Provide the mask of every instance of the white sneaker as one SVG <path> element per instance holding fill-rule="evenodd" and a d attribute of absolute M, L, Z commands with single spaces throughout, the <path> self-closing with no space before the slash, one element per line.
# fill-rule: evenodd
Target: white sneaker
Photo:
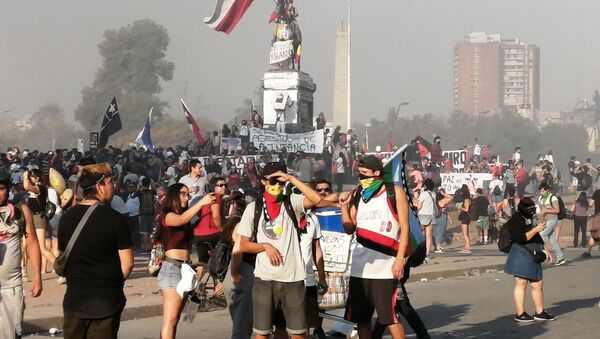
<path fill-rule="evenodd" d="M 57 283 L 60 284 L 66 284 L 66 278 L 64 277 L 60 277 L 57 279 Z"/>

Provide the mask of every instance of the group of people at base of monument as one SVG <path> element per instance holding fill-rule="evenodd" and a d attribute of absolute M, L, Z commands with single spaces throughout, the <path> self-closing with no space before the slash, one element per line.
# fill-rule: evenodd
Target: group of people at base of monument
<path fill-rule="evenodd" d="M 64 337 L 78 338 L 93 334 L 105 338 L 116 337 L 126 300 L 122 288 L 133 267 L 133 252 L 147 256 L 151 248 L 160 243 L 165 255 L 156 281 L 163 298 L 162 338 L 175 337 L 185 293 L 184 285 L 209 263 L 211 250 L 224 243 L 232 257 L 225 275 L 217 280 L 214 294 L 226 304 L 232 319 L 232 338 L 267 337 L 273 332 L 277 337 L 306 337 L 309 327 L 319 339 L 326 336 L 318 316 L 319 296 L 327 291 L 319 222 L 314 213 L 320 207 L 340 207 L 345 232 L 355 235 L 358 242 L 353 253 L 347 296 L 346 319 L 355 323 L 361 338 L 380 338 L 386 328 L 395 339 L 405 336 L 398 315 L 404 316 L 419 338 L 429 338 L 427 327 L 409 301 L 404 284 L 410 275 L 409 252 L 407 247 L 409 203 L 402 187 L 397 187 L 392 209 L 383 180 L 382 155 L 357 155 L 346 179 L 358 184 L 360 194 L 348 192 L 335 193 L 330 179 L 337 177 L 329 170 L 311 171 L 309 175 L 294 176 L 295 168 L 313 168 L 324 159 L 298 154 L 280 156 L 276 163 L 267 158 L 244 165 L 242 177 L 225 162 L 189 159 L 189 150 L 166 148 L 152 154 L 134 149 L 123 151 L 113 148 L 105 149 L 95 157 L 73 151 L 47 152 L 20 152 L 14 148 L 1 156 L 0 195 L 0 239 L 5 257 L 0 270 L 2 337 L 20 336 L 23 315 L 22 276 L 32 280 L 30 295 L 37 298 L 42 292 L 41 276 L 48 271 L 47 266 L 63 257 L 71 239 L 75 238 L 62 282 L 68 285 L 64 300 Z M 472 193 L 466 185 L 456 192 L 445 192 L 435 180 L 441 169 L 426 158 L 418 162 L 428 166 L 407 165 L 409 186 L 425 237 L 427 254 L 443 255 L 446 229 L 452 222 L 448 212 L 456 206 L 460 212 L 458 218 L 466 235 L 471 221 L 476 221 L 481 245 L 498 240 L 501 229 L 508 229 L 512 242 L 505 271 L 515 276 L 516 321 L 553 320 L 543 307 L 541 258 L 560 266 L 566 262 L 558 241 L 566 215 L 572 215 L 575 230 L 574 245 L 589 247 L 582 257 L 590 257 L 593 246 L 600 241 L 600 217 L 596 214 L 587 233 L 590 206 L 600 206 L 600 192 L 588 172 L 592 172 L 590 161 L 581 165 L 573 159 L 570 172 L 577 201 L 565 207 L 547 160 L 541 159 L 542 175 L 537 183 L 538 200 L 531 199 L 535 168 L 521 196 L 509 177 L 523 172 L 522 159 L 516 165 L 489 166 L 495 180 Z M 68 200 L 49 183 L 50 168 L 62 174 L 74 194 Z M 536 311 L 530 317 L 523 308 L 526 286 L 530 285 Z M 202 268 L 190 266 L 194 247 Z M 92 214 L 78 233 L 79 224 L 90 209 Z M 379 317 L 373 329 L 370 320 L 375 310 Z M 464 254 L 471 250 L 470 241 L 465 241 Z M 177 156 L 186 159 L 178 165 L 173 161 Z M 46 211 L 51 204 L 55 208 L 52 213 Z M 335 145 L 344 155 L 343 145 Z M 22 241 L 27 252 L 21 252 Z"/>

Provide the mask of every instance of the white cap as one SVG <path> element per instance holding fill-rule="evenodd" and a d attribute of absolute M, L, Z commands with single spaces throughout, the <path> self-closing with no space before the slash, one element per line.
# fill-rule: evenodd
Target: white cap
<path fill-rule="evenodd" d="M 379 146 L 376 146 L 376 150 L 375 148 L 376 152 L 381 152 L 381 146 L 377 145 Z"/>
<path fill-rule="evenodd" d="M 580 163 L 577 159 L 574 163 L 576 165 L 580 165 Z"/>
<path fill-rule="evenodd" d="M 181 269 L 181 279 L 177 285 L 176 290 L 179 295 L 183 300 L 184 293 L 194 290 L 196 287 L 198 282 L 197 279 L 196 272 L 190 265 L 186 264 L 182 264 Z"/>

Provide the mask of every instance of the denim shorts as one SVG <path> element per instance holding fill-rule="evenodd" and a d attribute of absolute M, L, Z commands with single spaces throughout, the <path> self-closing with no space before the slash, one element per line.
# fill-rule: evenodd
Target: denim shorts
<path fill-rule="evenodd" d="M 174 265 L 174 263 L 167 261 L 163 261 L 162 266 L 157 277 L 157 284 L 158 290 L 167 289 L 175 289 L 177 285 L 180 281 L 182 277 L 181 274 L 181 268 Z"/>
<path fill-rule="evenodd" d="M 542 245 L 538 243 L 531 243 L 523 245 L 513 244 L 509 252 L 505 268 L 505 272 L 514 276 L 531 281 L 539 281 L 543 279 L 542 269 L 541 264 L 536 263 L 532 254 L 523 247 L 525 246 L 531 250 L 540 251 L 543 249 Z"/>

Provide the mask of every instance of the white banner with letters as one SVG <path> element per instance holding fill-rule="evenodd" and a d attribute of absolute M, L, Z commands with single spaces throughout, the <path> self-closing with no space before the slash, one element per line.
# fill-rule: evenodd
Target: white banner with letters
<path fill-rule="evenodd" d="M 444 188 L 447 194 L 454 194 L 456 190 L 462 187 L 463 184 L 466 184 L 469 188 L 471 194 L 475 194 L 476 190 L 479 188 L 484 188 L 484 182 L 488 182 L 492 180 L 492 174 L 488 173 L 441 173 L 441 187 Z"/>
<path fill-rule="evenodd" d="M 452 162 L 452 165 L 454 169 L 463 169 L 465 166 L 467 155 L 467 151 L 465 150 L 452 150 L 448 151 L 443 151 L 443 156 L 447 156 Z"/>
<path fill-rule="evenodd" d="M 301 151 L 307 153 L 322 153 L 324 140 L 323 133 L 323 129 L 310 132 L 293 134 L 287 133 L 278 133 L 274 131 L 256 128 L 250 128 L 250 142 L 253 142 L 255 147 L 259 149 L 264 149 L 271 152 L 279 152 L 285 147 L 288 153 L 291 153 Z"/>
<path fill-rule="evenodd" d="M 347 269 L 350 262 L 350 258 L 352 235 L 348 235 L 343 233 L 326 231 L 322 231 L 322 238 L 320 239 L 320 243 L 323 255 L 325 271 L 332 272 L 346 272 Z"/>

